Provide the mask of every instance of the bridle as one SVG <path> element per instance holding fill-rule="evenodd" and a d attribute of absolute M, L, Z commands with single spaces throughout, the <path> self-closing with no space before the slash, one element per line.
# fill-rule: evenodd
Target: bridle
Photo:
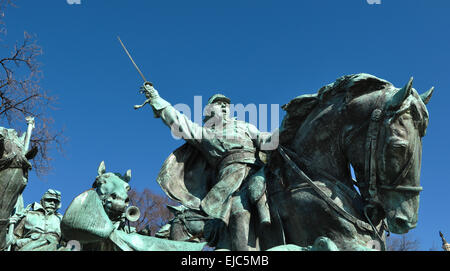
<path fill-rule="evenodd" d="M 378 98 L 376 108 L 372 112 L 369 125 L 365 147 L 365 179 L 369 185 L 368 190 L 369 194 L 366 199 L 370 202 L 379 202 L 378 193 L 378 188 L 384 190 L 420 193 L 424 189 L 420 186 L 399 185 L 399 183 L 407 174 L 411 168 L 414 161 L 413 157 L 416 150 L 416 142 L 414 142 L 413 147 L 407 162 L 403 167 L 399 174 L 391 184 L 377 184 L 377 153 L 380 134 L 381 126 L 387 116 L 388 116 L 379 104 L 384 94 Z"/>
<path fill-rule="evenodd" d="M 413 159 L 416 149 L 416 142 L 414 142 L 413 147 L 407 162 L 403 167 L 399 174 L 391 184 L 385 184 L 377 183 L 377 150 L 381 149 L 378 147 L 381 131 L 385 132 L 382 126 L 388 116 L 387 110 L 383 110 L 385 93 L 384 92 L 377 98 L 375 109 L 372 111 L 365 146 L 365 168 L 364 175 L 365 179 L 368 184 L 368 193 L 362 192 L 362 194 L 368 203 L 364 209 L 364 215 L 381 241 L 381 238 L 375 228 L 368 214 L 368 208 L 381 208 L 384 214 L 386 212 L 382 203 L 379 198 L 379 189 L 384 190 L 400 192 L 406 192 L 419 193 L 424 189 L 420 186 L 399 185 L 400 181 L 405 177 L 411 168 L 414 161 Z M 383 223 L 385 230 L 389 233 L 389 229 L 384 218 Z"/>

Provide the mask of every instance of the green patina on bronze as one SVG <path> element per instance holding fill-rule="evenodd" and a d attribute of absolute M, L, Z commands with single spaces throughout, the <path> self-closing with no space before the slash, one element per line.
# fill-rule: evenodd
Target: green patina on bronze
<path fill-rule="evenodd" d="M 201 251 L 206 243 L 195 243 L 181 242 L 161 239 L 154 237 L 138 234 L 135 229 L 129 225 L 127 210 L 129 203 L 127 192 L 130 190 L 129 182 L 131 178 L 131 170 L 129 170 L 123 175 L 119 173 L 106 172 L 105 165 L 103 161 L 98 168 L 98 175 L 93 184 L 93 189 L 84 192 L 75 198 L 66 211 L 62 220 L 61 228 L 64 238 L 68 240 L 76 240 L 80 242 L 82 250 L 101 251 L 117 251 L 121 250 L 130 251 L 167 251 L 171 250 L 192 251 Z"/>
<path fill-rule="evenodd" d="M 420 188 L 421 139 L 424 135 L 428 122 L 428 114 L 425 104 L 429 102 L 433 88 L 421 95 L 412 87 L 412 79 L 402 88 L 395 88 L 391 83 L 368 74 L 357 74 L 342 77 L 321 89 L 317 93 L 299 96 L 282 107 L 287 112 L 279 131 L 280 144 L 277 149 L 268 151 L 268 164 L 263 168 L 256 161 L 261 142 L 271 138 L 271 134 L 262 134 L 249 124 L 229 118 L 227 111 L 229 99 L 212 99 L 206 111 L 213 113 L 205 119 L 203 127 L 194 123 L 161 98 L 153 86 L 147 85 L 141 88 L 153 110 L 175 134 L 182 137 L 187 143 L 176 150 L 167 158 L 158 176 L 158 182 L 167 195 L 183 204 L 187 209 L 179 212 L 177 216 L 192 216 L 203 222 L 203 233 L 216 248 L 236 250 L 261 249 L 281 249 L 314 250 L 322 248 L 345 250 L 360 250 L 383 249 L 385 229 L 401 234 L 416 226 Z M 160 233 L 166 236 L 176 219 Z M 354 168 L 357 180 L 351 180 L 350 165 Z M 260 200 L 270 209 L 257 208 Z M 238 155 L 232 157 L 234 149 Z M 255 217 L 260 219 L 255 223 Z"/>
<path fill-rule="evenodd" d="M 207 238 L 210 245 L 219 249 L 242 250 L 252 250 L 259 249 L 254 235 L 251 230 L 260 216 L 265 220 L 269 218 L 268 209 L 263 195 L 265 190 L 264 182 L 252 187 L 261 190 L 251 194 L 257 198 L 250 199 L 248 186 L 254 180 L 250 177 L 259 170 L 263 164 L 259 159 L 258 153 L 264 145 L 269 143 L 272 139 L 270 133 L 262 133 L 253 125 L 230 117 L 229 98 L 221 94 L 214 95 L 209 99 L 203 126 L 196 124 L 179 112 L 166 101 L 160 97 L 157 91 L 151 86 L 145 85 L 142 89 L 154 111 L 163 122 L 172 129 L 173 133 L 183 138 L 187 143 L 172 153 L 167 159 L 162 167 L 157 180 L 165 192 L 173 199 L 178 201 L 187 207 L 203 214 L 203 220 L 208 220 L 206 224 L 213 229 L 203 233 Z M 262 199 L 258 214 L 251 216 L 253 206 Z"/>
<path fill-rule="evenodd" d="M 64 249 L 61 245 L 61 235 L 60 224 L 62 217 L 62 215 L 56 211 L 61 207 L 61 195 L 59 191 L 50 188 L 43 196 L 39 203 L 35 202 L 29 205 L 22 211 L 17 213 L 10 218 L 10 223 L 15 224 L 14 233 L 12 240 L 8 240 L 12 247 L 10 248 L 14 251 L 54 251 L 60 249 Z"/>
<path fill-rule="evenodd" d="M 286 250 L 303 251 L 326 250 L 361 250 L 384 249 L 385 231 L 402 234 L 415 227 L 418 221 L 422 143 L 428 123 L 427 105 L 434 90 L 419 94 L 412 86 L 412 78 L 403 88 L 397 88 L 388 82 L 368 74 L 356 74 L 341 77 L 334 82 L 321 88 L 317 93 L 298 96 L 282 107 L 287 112 L 280 129 L 274 134 L 260 132 L 252 125 L 229 117 L 230 99 L 220 94 L 209 99 L 203 126 L 194 123 L 161 98 L 150 83 L 141 88 L 155 115 L 171 128 L 172 132 L 187 141 L 166 159 L 156 180 L 168 196 L 183 205 L 170 208 L 176 217 L 162 228 L 156 237 L 142 235 L 129 225 L 128 198 L 131 170 L 123 174 L 107 172 L 102 161 L 92 188 L 75 198 L 62 219 L 58 213 L 60 194 L 54 190 L 49 190 L 40 202 L 28 206 L 24 210 L 20 195 L 27 183 L 27 173 L 31 166 L 28 161 L 36 154 L 37 148 L 27 151 L 25 135 L 19 138 L 14 130 L 0 127 L 0 248 L 5 250 L 10 244 L 13 250 L 67 250 L 61 247 L 61 239 L 80 241 L 83 250 L 129 250 L 140 251 L 163 250 L 202 250 L 205 244 L 202 240 L 219 250 Z M 15 227 L 13 236 L 6 233 L 9 224 Z M 350 165 L 354 168 L 356 180 L 351 178 Z"/>
<path fill-rule="evenodd" d="M 6 243 L 6 237 L 8 233 L 9 220 L 10 216 L 23 207 L 22 193 L 26 186 L 28 181 L 28 171 L 31 170 L 31 165 L 29 161 L 37 154 L 37 149 L 35 146 L 30 150 L 26 149 L 27 134 L 25 132 L 19 137 L 17 132 L 13 129 L 9 129 L 0 127 L 0 212 L 0 250 L 9 248 L 9 244 Z"/>

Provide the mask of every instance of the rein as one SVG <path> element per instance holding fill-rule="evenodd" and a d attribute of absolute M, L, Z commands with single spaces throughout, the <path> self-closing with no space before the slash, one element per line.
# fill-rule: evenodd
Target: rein
<path fill-rule="evenodd" d="M 345 210 L 334 202 L 331 198 L 327 196 L 323 190 L 319 187 L 307 176 L 287 154 L 284 148 L 280 145 L 278 149 L 279 152 L 288 165 L 303 179 L 308 183 L 311 187 L 328 205 L 343 217 L 350 222 L 362 230 L 372 232 L 374 230 L 370 224 L 357 218 Z M 292 156 L 297 154 L 291 153 Z"/>

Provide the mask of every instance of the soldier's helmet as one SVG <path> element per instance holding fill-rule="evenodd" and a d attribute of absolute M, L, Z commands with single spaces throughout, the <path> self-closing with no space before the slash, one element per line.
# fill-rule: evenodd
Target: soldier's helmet
<path fill-rule="evenodd" d="M 41 199 L 41 204 L 44 200 L 49 199 L 53 199 L 57 201 L 57 204 L 56 209 L 59 209 L 61 206 L 61 194 L 59 191 L 52 189 L 48 189 L 44 194 L 42 198 Z"/>
<path fill-rule="evenodd" d="M 208 99 L 208 103 L 207 103 L 208 105 L 220 100 L 225 102 L 229 104 L 230 104 L 230 99 L 224 95 L 222 94 L 215 94 Z"/>

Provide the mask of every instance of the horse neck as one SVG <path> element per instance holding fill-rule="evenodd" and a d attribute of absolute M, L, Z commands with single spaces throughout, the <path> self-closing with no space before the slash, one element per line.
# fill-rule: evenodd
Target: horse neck
<path fill-rule="evenodd" d="M 350 184 L 351 177 L 347 159 L 341 149 L 342 120 L 339 119 L 343 116 L 339 113 L 340 109 L 335 106 L 330 106 L 324 109 L 319 109 L 319 113 L 314 117 L 308 118 L 303 125 L 299 128 L 291 146 L 301 160 L 302 168 L 309 177 L 313 180 L 326 179 L 332 181 L 338 180 L 346 184 Z"/>

